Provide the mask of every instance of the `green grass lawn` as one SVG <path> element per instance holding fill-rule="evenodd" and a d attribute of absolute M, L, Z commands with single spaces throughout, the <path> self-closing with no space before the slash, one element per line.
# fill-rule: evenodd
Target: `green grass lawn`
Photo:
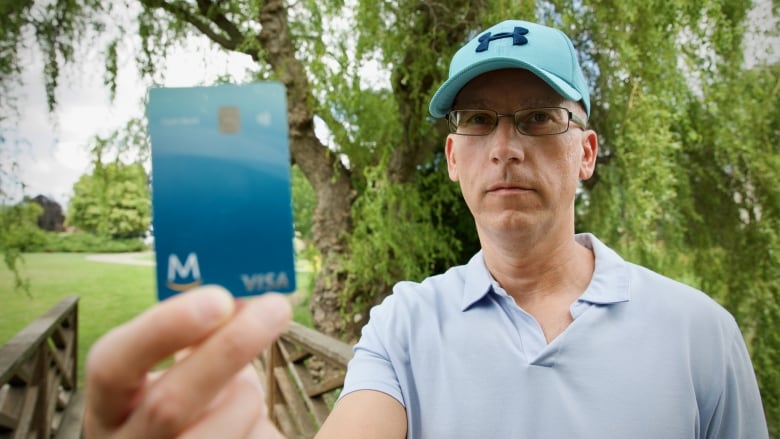
<path fill-rule="evenodd" d="M 30 297 L 21 291 L 13 291 L 12 276 L 5 266 L 0 267 L 0 297 L 3 304 L 0 308 L 0 343 L 4 343 L 35 319 L 65 297 L 73 295 L 79 296 L 79 384 L 83 385 L 83 368 L 85 356 L 92 344 L 111 328 L 128 320 L 155 302 L 154 267 L 125 265 L 86 261 L 85 254 L 53 253 L 49 254 L 26 254 L 23 273 L 31 282 Z"/>
<path fill-rule="evenodd" d="M 12 273 L 0 262 L 0 345 L 4 344 L 31 322 L 65 297 L 74 295 L 80 297 L 79 306 L 79 384 L 83 385 L 83 368 L 85 356 L 94 342 L 110 329 L 130 319 L 156 302 L 154 267 L 117 264 L 87 261 L 84 254 L 72 253 L 43 253 L 39 254 L 26 254 L 22 272 L 30 281 L 31 287 L 29 296 L 22 291 L 14 291 Z M 310 325 L 310 316 L 307 308 L 308 294 L 304 292 L 304 298 L 294 310 L 294 319 L 300 323 Z M 297 281 L 300 287 L 310 289 L 310 273 L 299 273 Z"/>

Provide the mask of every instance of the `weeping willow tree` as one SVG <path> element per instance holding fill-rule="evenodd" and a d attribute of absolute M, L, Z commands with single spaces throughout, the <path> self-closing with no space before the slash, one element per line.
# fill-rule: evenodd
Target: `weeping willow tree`
<path fill-rule="evenodd" d="M 46 56 L 47 89 L 52 107 L 62 65 L 77 61 L 79 44 L 117 33 L 106 45 L 106 87 L 117 88 L 118 51 L 125 40 L 137 37 L 139 70 L 153 81 L 170 47 L 185 38 L 200 37 L 227 51 L 244 53 L 256 62 L 255 79 L 275 79 L 287 86 L 292 160 L 311 185 L 317 200 L 311 219 L 312 239 L 323 260 L 311 301 L 313 321 L 321 331 L 352 340 L 366 320 L 368 308 L 389 293 L 390 286 L 399 279 L 418 279 L 466 258 L 478 247 L 471 219 L 454 184 L 448 182 L 441 152 L 447 128 L 427 115 L 428 100 L 445 75 L 453 51 L 482 28 L 507 17 L 539 21 L 559 27 L 572 37 L 592 87 L 593 112 L 590 122 L 600 135 L 600 154 L 595 177 L 583 183 L 577 202 L 577 230 L 594 232 L 627 258 L 703 289 L 734 313 L 750 345 L 773 434 L 780 435 L 780 341 L 775 330 L 780 314 L 778 302 L 780 210 L 778 66 L 769 62 L 746 63 L 745 36 L 752 25 L 747 18 L 753 4 L 747 0 L 510 1 L 358 0 L 285 1 L 137 0 L 120 4 L 86 0 L 32 1 L 13 0 L 0 4 L 0 98 L 6 106 L 21 69 L 17 55 L 30 34 Z M 122 11 L 137 13 L 136 26 L 117 29 L 107 17 Z M 314 133 L 317 125 L 324 126 L 326 134 Z M 777 37 L 776 20 L 768 32 Z M 764 15 L 777 18 L 776 7 Z"/>
<path fill-rule="evenodd" d="M 780 435 L 780 338 L 776 329 L 780 323 L 780 91 L 780 67 L 775 53 L 758 60 L 746 59 L 746 33 L 757 25 L 747 20 L 752 1 L 588 1 L 575 5 L 559 1 L 541 17 L 564 27 L 574 38 L 594 89 L 592 123 L 600 136 L 600 154 L 596 177 L 586 183 L 578 200 L 578 229 L 593 230 L 627 258 L 697 286 L 727 307 L 735 316 L 749 344 L 773 437 Z M 777 3 L 764 18 L 773 25 L 764 36 L 778 38 Z"/>

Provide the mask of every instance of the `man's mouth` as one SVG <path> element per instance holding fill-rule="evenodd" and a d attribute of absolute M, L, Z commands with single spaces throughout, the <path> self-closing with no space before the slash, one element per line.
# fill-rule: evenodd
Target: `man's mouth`
<path fill-rule="evenodd" d="M 526 186 L 520 184 L 503 182 L 489 186 L 487 192 L 492 193 L 502 193 L 521 192 L 533 190 Z"/>

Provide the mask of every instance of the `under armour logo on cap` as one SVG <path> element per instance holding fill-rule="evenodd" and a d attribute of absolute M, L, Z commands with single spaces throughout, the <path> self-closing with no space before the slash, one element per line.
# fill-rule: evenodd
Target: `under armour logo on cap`
<path fill-rule="evenodd" d="M 494 40 L 511 37 L 513 40 L 513 45 L 524 45 L 528 43 L 528 39 L 524 35 L 528 34 L 529 30 L 523 27 L 516 26 L 512 33 L 508 32 L 503 32 L 492 35 L 489 31 L 478 38 L 479 44 L 476 49 L 476 52 L 483 52 L 488 50 L 490 42 Z"/>

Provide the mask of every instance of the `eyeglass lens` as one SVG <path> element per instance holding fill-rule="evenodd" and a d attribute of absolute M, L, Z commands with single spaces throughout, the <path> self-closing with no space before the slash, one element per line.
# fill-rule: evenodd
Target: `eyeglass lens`
<path fill-rule="evenodd" d="M 490 134 L 496 127 L 501 117 L 513 117 L 516 129 L 522 134 L 533 136 L 542 136 L 562 133 L 568 130 L 570 117 L 570 113 L 566 108 L 550 107 L 518 110 L 512 114 L 501 114 L 491 110 L 454 110 L 449 113 L 448 118 L 450 132 L 457 134 L 479 136 Z"/>

